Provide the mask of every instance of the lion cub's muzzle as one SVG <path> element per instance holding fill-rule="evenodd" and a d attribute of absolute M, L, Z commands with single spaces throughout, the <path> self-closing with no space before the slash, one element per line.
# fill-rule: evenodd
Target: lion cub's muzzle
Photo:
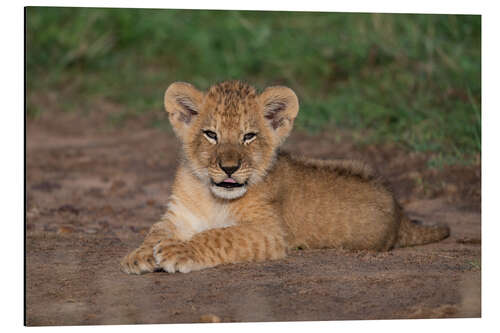
<path fill-rule="evenodd" d="M 232 159 L 226 162 L 220 161 L 217 164 L 217 168 L 211 176 L 211 190 L 213 194 L 219 197 L 227 199 L 234 199 L 242 196 L 247 191 L 248 179 L 248 171 L 242 164 L 240 159 Z"/>
<path fill-rule="evenodd" d="M 214 181 L 214 185 L 225 188 L 230 188 L 241 187 L 247 184 L 246 183 L 246 182 L 241 183 L 232 177 L 233 174 L 240 169 L 241 165 L 241 160 L 240 162 L 239 160 L 237 165 L 223 165 L 220 161 L 218 164 L 220 168 L 227 176 L 225 179 L 220 182 L 216 183 Z"/>

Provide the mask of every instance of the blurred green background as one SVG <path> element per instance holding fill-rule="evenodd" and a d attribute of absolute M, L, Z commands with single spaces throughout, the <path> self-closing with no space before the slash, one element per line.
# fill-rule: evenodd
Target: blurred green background
<path fill-rule="evenodd" d="M 222 11 L 29 7 L 26 13 L 27 69 L 27 110 L 29 119 L 46 111 L 32 99 L 35 94 L 56 94 L 59 107 L 64 111 L 81 110 L 92 112 L 94 102 L 104 100 L 121 105 L 121 111 L 109 121 L 118 126 L 121 120 L 163 110 L 162 101 L 164 90 L 173 81 L 189 81 L 204 90 L 217 81 L 229 79 L 243 79 L 261 89 L 273 84 L 287 85 L 297 92 L 301 105 L 297 126 L 307 131 L 343 129 L 349 131 L 361 143 L 395 142 L 411 151 L 433 152 L 433 164 L 468 163 L 476 159 L 481 149 L 481 17 L 469 15 L 435 15 Z"/>

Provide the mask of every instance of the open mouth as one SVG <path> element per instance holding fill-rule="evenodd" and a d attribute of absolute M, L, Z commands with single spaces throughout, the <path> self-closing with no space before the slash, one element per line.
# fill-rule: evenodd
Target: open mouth
<path fill-rule="evenodd" d="M 232 188 L 241 187 L 245 185 L 244 183 L 239 183 L 235 181 L 235 180 L 231 178 L 228 178 L 222 181 L 223 182 L 216 183 L 212 181 L 213 184 L 219 187 L 228 188 Z"/>

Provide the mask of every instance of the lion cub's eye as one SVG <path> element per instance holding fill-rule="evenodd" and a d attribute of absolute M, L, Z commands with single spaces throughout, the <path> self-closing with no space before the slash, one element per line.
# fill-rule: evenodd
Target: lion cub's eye
<path fill-rule="evenodd" d="M 252 139 L 255 139 L 256 135 L 256 134 L 257 133 L 248 133 L 244 135 L 243 140 L 244 143 L 248 143 L 254 140 Z"/>
<path fill-rule="evenodd" d="M 202 132 L 204 133 L 204 134 L 207 139 L 209 139 L 209 141 L 213 141 L 212 140 L 216 142 L 217 140 L 217 134 L 215 132 L 208 130 L 206 130 Z"/>

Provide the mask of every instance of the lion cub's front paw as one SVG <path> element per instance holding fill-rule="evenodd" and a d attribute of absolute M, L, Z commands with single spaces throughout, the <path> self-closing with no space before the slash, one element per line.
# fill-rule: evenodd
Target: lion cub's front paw
<path fill-rule="evenodd" d="M 156 264 L 164 270 L 170 273 L 174 273 L 177 271 L 184 273 L 209 267 L 208 265 L 204 265 L 191 246 L 186 243 L 177 242 L 168 240 L 164 240 L 155 246 L 153 251 Z"/>
<path fill-rule="evenodd" d="M 141 246 L 133 251 L 123 258 L 121 262 L 121 270 L 128 274 L 141 274 L 153 271 L 158 268 L 154 259 L 153 254 L 153 248 L 149 247 Z"/>

